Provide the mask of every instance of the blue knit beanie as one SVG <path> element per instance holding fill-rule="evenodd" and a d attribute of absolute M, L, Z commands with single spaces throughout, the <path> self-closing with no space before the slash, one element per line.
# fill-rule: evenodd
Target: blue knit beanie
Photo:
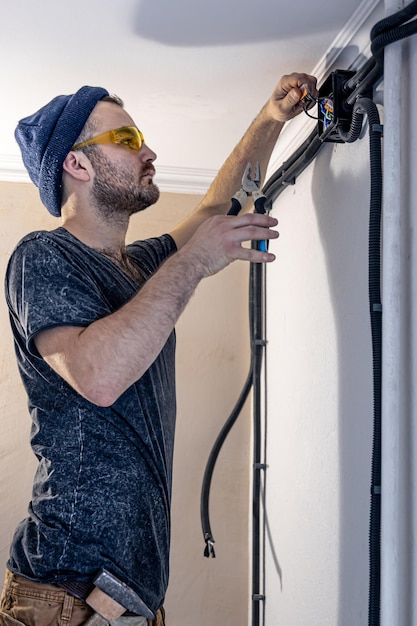
<path fill-rule="evenodd" d="M 15 138 L 21 150 L 23 161 L 31 179 L 39 189 L 41 200 L 52 215 L 59 217 L 61 213 L 62 187 L 62 167 L 66 156 L 71 149 L 98 101 L 109 94 L 107 90 L 99 87 L 84 86 L 72 95 L 62 95 L 55 98 L 37 112 L 19 122 L 15 132 Z"/>

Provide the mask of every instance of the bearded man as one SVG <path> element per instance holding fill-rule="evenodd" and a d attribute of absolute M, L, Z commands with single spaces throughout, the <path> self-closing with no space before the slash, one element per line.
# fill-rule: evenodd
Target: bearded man
<path fill-rule="evenodd" d="M 241 245 L 248 241 L 276 239 L 276 219 L 266 214 L 226 215 L 248 161 L 260 161 L 263 172 L 284 123 L 302 111 L 303 84 L 316 96 L 316 78 L 305 74 L 292 74 L 282 77 L 272 95 L 219 172 L 199 206 L 168 234 L 126 245 L 126 234 L 131 216 L 157 202 L 160 192 L 153 181 L 156 156 L 120 100 L 102 88 L 85 86 L 72 95 L 59 96 L 17 125 L 16 134 L 25 165 L 48 211 L 62 220 L 56 230 L 32 232 L 21 240 L 11 256 L 6 276 L 6 295 L 20 373 L 27 393 L 32 421 L 31 446 L 38 460 L 28 517 L 18 525 L 11 546 L 1 604 L 0 625 L 78 626 L 100 614 L 103 623 L 138 625 L 164 623 L 163 603 L 168 583 L 172 462 L 176 411 L 175 388 L 175 324 L 200 281 L 236 260 L 269 263 L 276 257 L 270 252 Z M 141 602 L 141 611 L 126 611 L 122 602 L 120 617 L 107 610 L 95 578 L 103 570 L 130 589 Z M 101 604 L 91 600 L 97 590 Z"/>

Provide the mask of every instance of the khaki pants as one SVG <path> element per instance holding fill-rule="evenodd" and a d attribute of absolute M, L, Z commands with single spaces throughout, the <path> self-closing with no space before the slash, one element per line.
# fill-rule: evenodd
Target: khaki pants
<path fill-rule="evenodd" d="M 73 597 L 65 590 L 57 586 L 29 581 L 6 570 L 5 581 L 0 603 L 0 626 L 81 626 L 93 614 L 93 610 L 84 602 Z M 144 618 L 134 617 L 122 617 L 112 623 L 112 626 L 165 626 L 164 610 L 160 609 L 157 613 L 155 620 L 149 621 Z"/>

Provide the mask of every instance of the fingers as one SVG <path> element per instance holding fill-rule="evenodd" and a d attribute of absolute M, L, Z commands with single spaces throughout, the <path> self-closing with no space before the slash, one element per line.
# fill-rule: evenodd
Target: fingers
<path fill-rule="evenodd" d="M 277 219 L 267 214 L 248 213 L 238 216 L 227 216 L 226 219 L 231 220 L 230 224 L 234 232 L 236 240 L 241 242 L 254 240 L 273 239 L 277 238 L 279 235 L 278 231 L 273 229 L 278 223 Z"/>
<path fill-rule="evenodd" d="M 251 247 L 249 241 L 267 241 L 278 238 L 279 234 L 274 228 L 278 223 L 276 219 L 266 214 L 255 214 L 249 213 L 237 216 L 228 216 L 222 215 L 214 216 L 205 221 L 182 249 L 182 253 L 191 255 L 193 267 L 203 276 L 215 274 L 233 261 L 240 260 L 262 263 L 268 263 L 275 260 L 275 255 L 267 251 L 265 246 L 261 246 L 261 250 Z"/>
<path fill-rule="evenodd" d="M 256 247 L 251 247 L 244 245 L 248 242 L 269 241 L 279 237 L 278 231 L 272 228 L 278 224 L 277 219 L 265 214 L 247 214 L 242 216 L 226 218 L 232 220 L 231 224 L 232 228 L 230 240 L 231 245 L 230 252 L 234 259 L 246 260 L 253 262 L 261 262 L 268 263 L 276 259 L 275 255 L 265 250 L 265 246 L 260 250 Z"/>
<path fill-rule="evenodd" d="M 307 91 L 314 99 L 318 97 L 317 85 L 317 81 L 314 76 L 304 73 L 293 73 L 291 74 L 282 76 L 270 100 L 270 107 L 272 116 L 279 121 L 286 121 L 298 115 L 303 109 L 302 99 Z"/>
<path fill-rule="evenodd" d="M 294 90 L 292 95 L 296 94 L 298 99 L 302 96 L 302 92 L 300 88 L 304 85 L 306 85 L 310 93 L 316 98 L 318 94 L 317 89 L 317 78 L 311 75 L 303 73 L 294 73 L 282 76 L 277 86 L 275 91 L 278 97 L 282 97 Z"/>
<path fill-rule="evenodd" d="M 235 257 L 235 260 L 239 260 L 248 261 L 254 263 L 269 263 L 273 262 L 276 258 L 275 254 L 265 251 L 259 250 L 256 248 L 250 248 L 242 246 L 239 252 L 238 256 Z"/>
<path fill-rule="evenodd" d="M 231 223 L 234 228 L 238 228 L 246 226 L 259 226 L 265 228 L 272 228 L 278 224 L 278 220 L 274 217 L 266 213 L 245 213 L 237 216 L 226 216 L 226 219 L 231 221 Z"/>

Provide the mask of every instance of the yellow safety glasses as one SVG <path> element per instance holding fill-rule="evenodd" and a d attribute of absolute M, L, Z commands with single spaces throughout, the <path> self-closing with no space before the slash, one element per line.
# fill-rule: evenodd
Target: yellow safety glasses
<path fill-rule="evenodd" d="M 139 129 L 133 126 L 125 126 L 120 128 L 107 131 L 90 139 L 77 144 L 72 147 L 72 151 L 89 145 L 100 144 L 118 144 L 123 145 L 132 150 L 139 151 L 145 141 L 143 134 Z"/>

